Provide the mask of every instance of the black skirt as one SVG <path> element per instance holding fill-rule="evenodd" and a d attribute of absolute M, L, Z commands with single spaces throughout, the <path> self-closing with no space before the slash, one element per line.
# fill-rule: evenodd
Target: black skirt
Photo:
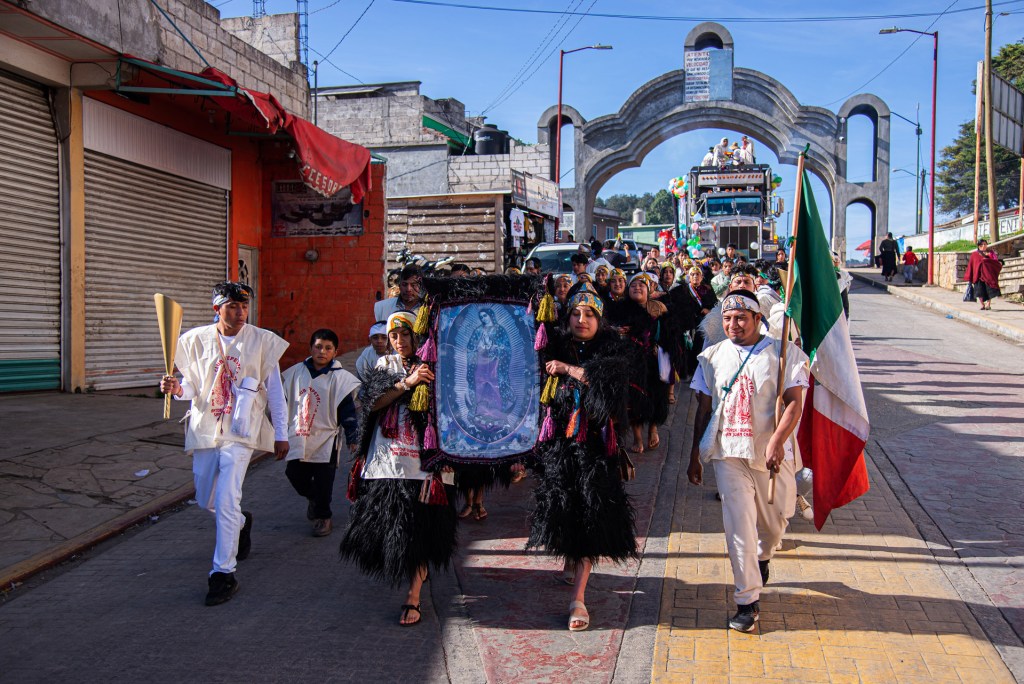
<path fill-rule="evenodd" d="M 401 479 L 370 479 L 360 481 L 357 499 L 351 510 L 350 522 L 340 546 L 341 558 L 357 562 L 363 573 L 396 586 L 413 577 L 419 568 L 426 565 L 440 570 L 448 568 L 457 548 L 457 520 L 454 507 L 455 487 L 445 486 L 448 505 L 429 505 L 418 502 L 422 481 Z"/>
<path fill-rule="evenodd" d="M 586 558 L 596 563 L 601 558 L 622 561 L 637 556 L 634 511 L 619 474 L 617 459 L 605 456 L 603 445 L 580 443 L 562 437 L 543 444 L 537 463 L 538 484 L 535 490 L 536 505 L 531 518 L 531 529 L 526 548 L 543 548 L 550 554 L 577 562 Z"/>

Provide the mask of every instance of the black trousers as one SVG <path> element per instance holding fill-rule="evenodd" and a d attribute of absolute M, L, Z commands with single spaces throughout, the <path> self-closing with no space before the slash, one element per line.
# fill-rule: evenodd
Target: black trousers
<path fill-rule="evenodd" d="M 314 463 L 297 460 L 287 461 L 286 474 L 295 491 L 312 502 L 314 509 L 314 517 L 320 519 L 328 519 L 332 517 L 331 505 L 334 482 L 337 468 L 335 463 Z"/>

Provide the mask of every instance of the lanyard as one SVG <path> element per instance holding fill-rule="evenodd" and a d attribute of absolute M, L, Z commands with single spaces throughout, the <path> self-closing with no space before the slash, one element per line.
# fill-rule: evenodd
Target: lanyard
<path fill-rule="evenodd" d="M 764 338 L 764 335 L 760 335 L 756 343 L 751 347 L 736 373 L 728 384 L 721 389 L 726 393 L 723 396 L 723 400 L 730 392 L 746 364 L 754 352 L 756 348 Z"/>

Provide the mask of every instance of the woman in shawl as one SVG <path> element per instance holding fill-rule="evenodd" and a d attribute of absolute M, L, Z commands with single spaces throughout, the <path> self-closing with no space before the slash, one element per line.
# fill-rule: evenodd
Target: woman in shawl
<path fill-rule="evenodd" d="M 652 450 L 657 448 L 660 442 L 658 426 L 664 423 L 668 415 L 669 385 L 660 378 L 657 346 L 666 342 L 662 338 L 662 317 L 668 311 L 664 304 L 650 297 L 656 286 L 653 279 L 643 272 L 630 279 L 628 291 L 628 303 L 624 305 L 625 335 L 642 358 L 641 367 L 630 384 L 629 407 L 630 424 L 633 436 L 632 453 L 644 453 L 643 426 L 648 425 L 646 448 Z"/>
<path fill-rule="evenodd" d="M 592 289 L 582 288 L 568 302 L 569 314 L 551 335 L 546 350 L 545 373 L 558 380 L 538 442 L 536 464 L 538 480 L 527 548 L 539 547 L 565 560 L 557 579 L 573 586 L 568 627 L 571 631 L 585 630 L 591 621 L 585 605 L 585 591 L 593 565 L 601 558 L 618 562 L 637 556 L 633 508 L 625 491 L 619 469 L 618 432 L 627 420 L 626 391 L 629 380 L 629 348 L 602 317 L 604 304 Z"/>
<path fill-rule="evenodd" d="M 439 569 L 447 568 L 456 549 L 456 518 L 453 503 L 455 493 L 449 472 L 445 472 L 442 481 L 438 473 L 423 472 L 420 460 L 427 414 L 411 411 L 409 406 L 414 387 L 434 381 L 434 373 L 416 358 L 417 340 L 413 332 L 415 316 L 405 311 L 392 314 L 387 321 L 388 338 L 395 353 L 381 357 L 368 379 L 363 407 L 362 434 L 350 489 L 350 498 L 355 497 L 348 528 L 339 548 L 342 557 L 357 562 L 364 573 L 397 586 L 407 579 L 409 588 L 399 624 L 407 627 L 421 621 L 420 592 L 430 566 Z"/>
<path fill-rule="evenodd" d="M 886 281 L 892 281 L 897 272 L 897 262 L 900 255 L 899 243 L 894 239 L 892 233 L 888 233 L 886 238 L 879 243 L 879 251 L 882 273 Z"/>
<path fill-rule="evenodd" d="M 712 310 L 718 301 L 712 288 L 704 283 L 704 275 L 700 266 L 692 265 L 687 273 L 687 282 L 674 289 L 670 298 L 670 306 L 682 316 L 682 324 L 689 333 L 688 337 L 692 342 L 688 344 L 687 367 L 691 371 L 697 367 L 697 356 L 702 350 L 704 341 L 703 334 L 699 326 L 704 317 Z"/>
<path fill-rule="evenodd" d="M 608 281 L 608 290 L 606 295 L 602 297 L 604 301 L 604 317 L 612 327 L 617 329 L 626 325 L 625 318 L 625 307 L 628 303 L 627 286 L 627 279 L 624 270 L 616 268 L 611 271 Z M 621 334 L 623 330 L 618 330 Z"/>
<path fill-rule="evenodd" d="M 991 310 L 991 299 L 1000 296 L 1000 291 L 998 279 L 1003 265 L 994 252 L 988 248 L 988 242 L 982 239 L 977 242 L 978 249 L 970 254 L 965 279 L 969 283 L 973 283 L 975 295 L 981 306 L 981 310 Z"/>

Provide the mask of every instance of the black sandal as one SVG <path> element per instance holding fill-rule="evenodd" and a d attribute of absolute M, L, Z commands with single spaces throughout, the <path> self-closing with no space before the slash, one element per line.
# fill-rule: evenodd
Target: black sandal
<path fill-rule="evenodd" d="M 404 604 L 401 606 L 402 610 L 399 625 L 405 627 L 413 626 L 420 623 L 422 617 L 422 613 L 420 609 L 420 604 Z M 409 614 L 409 612 L 414 610 L 421 616 L 414 622 L 405 622 Z"/>

